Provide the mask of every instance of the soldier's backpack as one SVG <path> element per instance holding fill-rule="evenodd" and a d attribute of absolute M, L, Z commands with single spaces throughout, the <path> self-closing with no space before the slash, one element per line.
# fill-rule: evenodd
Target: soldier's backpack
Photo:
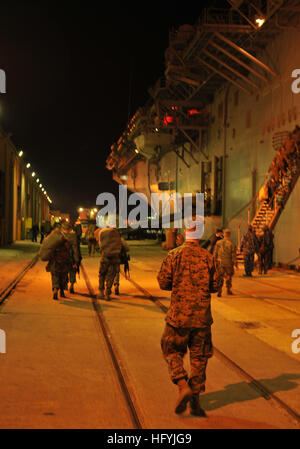
<path fill-rule="evenodd" d="M 58 228 L 57 228 L 51 232 L 44 240 L 40 248 L 39 252 L 39 256 L 42 261 L 48 261 L 51 259 L 54 252 L 56 248 L 60 246 L 65 240 L 64 236 Z"/>
<path fill-rule="evenodd" d="M 105 257 L 111 258 L 120 256 L 121 249 L 122 247 L 121 238 L 119 233 L 116 229 L 112 228 L 105 228 L 103 229 L 102 229 L 99 235 L 99 245 Z"/>

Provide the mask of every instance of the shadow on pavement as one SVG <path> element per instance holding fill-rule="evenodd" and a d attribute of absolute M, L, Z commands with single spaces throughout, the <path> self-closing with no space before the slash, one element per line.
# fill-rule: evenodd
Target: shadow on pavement
<path fill-rule="evenodd" d="M 201 406 L 207 411 L 211 411 L 236 402 L 242 402 L 260 398 L 262 396 L 260 392 L 251 387 L 250 383 L 246 382 L 242 382 L 228 385 L 222 390 L 201 395 Z M 280 391 L 285 391 L 293 389 L 299 386 L 298 382 L 293 382 L 294 379 L 300 379 L 300 374 L 284 374 L 272 379 L 262 379 L 258 381 L 265 386 L 270 392 L 274 393 Z"/>
<path fill-rule="evenodd" d="M 120 304 L 125 304 L 134 307 L 142 308 L 149 311 L 153 311 L 162 314 L 162 310 L 157 307 L 153 302 L 153 304 L 149 303 L 149 305 L 147 304 L 136 303 L 124 301 L 120 299 L 122 298 L 117 298 L 111 297 L 111 300 L 115 302 L 116 301 L 120 301 Z M 127 295 L 127 298 L 131 298 L 133 296 L 131 295 Z M 143 300 L 147 299 L 148 298 L 142 297 Z"/>

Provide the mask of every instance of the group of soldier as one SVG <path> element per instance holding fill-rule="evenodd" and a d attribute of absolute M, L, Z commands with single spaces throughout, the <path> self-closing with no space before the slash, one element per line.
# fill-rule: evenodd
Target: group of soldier
<path fill-rule="evenodd" d="M 279 186 L 287 189 L 289 187 L 284 185 L 285 183 L 285 177 L 291 175 L 297 168 L 300 156 L 300 127 L 297 125 L 294 130 L 290 133 L 288 137 L 278 150 L 276 155 L 271 163 L 267 173 L 267 175 L 270 175 L 269 179 L 266 185 L 267 189 L 267 198 L 271 204 L 273 201 L 273 197 Z"/>
<path fill-rule="evenodd" d="M 259 274 L 267 274 L 267 271 L 272 268 L 273 262 L 273 251 L 274 245 L 273 241 L 274 237 L 268 226 L 264 226 L 261 234 L 258 237 L 250 224 L 241 242 L 240 250 L 243 256 L 244 268 L 245 272 L 243 277 L 251 277 L 254 269 L 254 263 L 255 253 L 258 257 Z M 221 269 L 223 279 L 226 279 L 227 294 L 232 295 L 232 277 L 234 273 L 234 266 L 238 267 L 237 258 L 237 249 L 235 244 L 230 240 L 231 236 L 231 231 L 227 229 L 218 228 L 212 238 L 203 245 L 204 249 L 210 247 L 210 252 L 218 263 Z M 222 297 L 222 287 L 218 292 L 218 296 Z"/>
<path fill-rule="evenodd" d="M 40 250 L 41 259 L 49 261 L 45 270 L 51 273 L 53 295 L 53 299 L 57 301 L 59 292 L 61 299 L 65 297 L 65 290 L 68 290 L 68 284 L 70 283 L 69 293 L 75 293 L 74 288 L 76 281 L 76 273 L 79 273 L 79 269 L 82 258 L 80 248 L 81 234 L 82 236 L 81 227 L 77 224 L 73 227 L 67 220 L 61 223 L 57 223 L 42 244 Z M 120 270 L 120 263 L 128 268 L 129 252 L 129 247 L 126 242 L 122 239 L 117 229 L 108 227 L 101 229 L 97 228 L 93 223 L 88 228 L 86 235 L 89 256 L 93 256 L 95 252 L 95 247 L 98 242 L 100 253 L 99 280 L 99 290 L 98 299 L 110 299 L 113 284 L 115 288 L 115 294 L 119 296 Z"/>

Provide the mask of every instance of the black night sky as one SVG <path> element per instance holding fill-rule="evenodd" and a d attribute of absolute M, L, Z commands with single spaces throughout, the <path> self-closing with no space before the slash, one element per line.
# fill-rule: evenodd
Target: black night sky
<path fill-rule="evenodd" d="M 185 23 L 195 24 L 204 2 L 163 1 L 139 2 L 42 1 L 38 2 L 9 0 L 1 2 L 0 27 L 0 68 L 6 72 L 6 93 L 0 96 L 0 126 L 12 134 L 12 140 L 18 149 L 23 149 L 25 158 L 30 162 L 53 201 L 53 208 L 73 214 L 78 206 L 91 206 L 95 204 L 96 196 L 103 191 L 117 192 L 117 184 L 112 181 L 111 172 L 105 168 L 105 161 L 112 143 L 119 138 L 127 123 L 129 99 L 129 79 L 132 70 L 131 115 L 149 99 L 148 89 L 164 72 L 164 52 L 168 45 L 169 30 Z"/>

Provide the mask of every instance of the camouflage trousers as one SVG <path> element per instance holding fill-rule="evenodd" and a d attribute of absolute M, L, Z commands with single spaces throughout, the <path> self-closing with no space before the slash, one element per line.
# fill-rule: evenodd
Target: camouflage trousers
<path fill-rule="evenodd" d="M 63 272 L 51 271 L 52 287 L 53 291 L 55 289 L 67 290 L 68 282 L 68 272 Z"/>
<path fill-rule="evenodd" d="M 263 271 L 266 275 L 268 269 L 271 269 L 272 267 L 272 251 L 268 250 L 270 251 L 262 252 L 261 251 L 258 255 L 259 265 L 259 269 L 260 275 Z"/>
<path fill-rule="evenodd" d="M 247 253 L 243 255 L 244 263 L 245 274 L 250 275 L 252 272 L 254 268 L 254 253 Z"/>
<path fill-rule="evenodd" d="M 75 269 L 73 269 L 69 271 L 69 282 L 72 283 L 76 283 L 76 273 Z"/>
<path fill-rule="evenodd" d="M 116 274 L 114 280 L 114 284 L 115 286 L 119 286 L 120 282 L 120 265 L 119 263 L 117 269 Z"/>
<path fill-rule="evenodd" d="M 207 361 L 213 354 L 213 349 L 211 337 L 211 331 L 210 327 L 206 328 L 175 328 L 167 323 L 161 341 L 161 346 L 164 357 L 168 365 L 169 372 L 172 382 L 175 383 L 184 377 L 188 381 L 193 393 L 205 392 L 206 371 Z M 183 366 L 183 358 L 187 351 L 189 347 L 190 369 L 190 377 Z"/>
<path fill-rule="evenodd" d="M 232 277 L 234 273 L 234 271 L 233 266 L 222 266 L 221 264 L 220 269 L 220 274 L 221 280 L 222 278 L 221 285 L 219 291 L 220 292 L 222 292 L 222 288 L 224 283 L 224 279 L 225 279 L 226 285 L 227 290 L 231 289 L 232 285 Z"/>
<path fill-rule="evenodd" d="M 95 253 L 96 241 L 95 239 L 89 239 L 88 242 L 88 252 L 89 256 L 94 256 Z"/>
<path fill-rule="evenodd" d="M 119 263 L 113 262 L 114 261 L 101 260 L 100 258 L 99 275 L 99 290 L 104 290 L 106 286 L 106 291 L 109 295 L 111 293 L 111 289 L 114 282 L 114 280 L 119 268 Z"/>

